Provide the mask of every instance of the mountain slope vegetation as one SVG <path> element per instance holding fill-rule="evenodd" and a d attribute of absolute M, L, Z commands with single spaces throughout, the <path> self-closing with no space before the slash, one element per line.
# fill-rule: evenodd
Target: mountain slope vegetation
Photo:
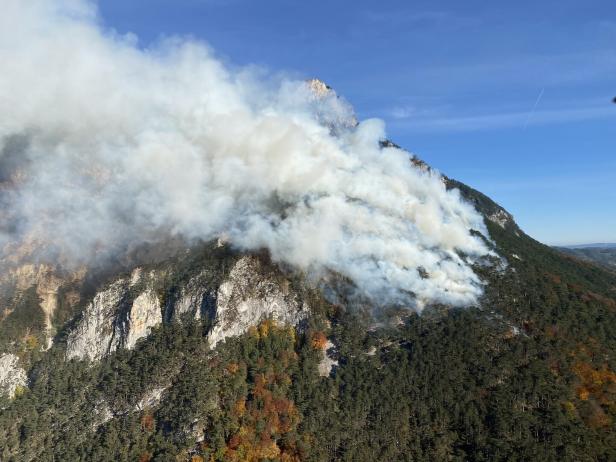
<path fill-rule="evenodd" d="M 612 270 L 616 270 L 616 246 L 607 247 L 593 246 L 591 247 L 570 248 L 564 247 L 558 247 L 558 250 L 564 253 L 588 262 L 594 262 Z"/>
<path fill-rule="evenodd" d="M 207 340 L 212 320 L 207 317 L 189 322 L 167 322 L 156 328 L 132 350 L 120 349 L 97 363 L 65 359 L 62 338 L 58 338 L 50 350 L 30 357 L 29 387 L 21 390 L 13 400 L 4 399 L 0 416 L 1 460 L 237 461 L 242 460 L 318 461 L 463 460 L 614 460 L 616 456 L 616 279 L 612 273 L 567 257 L 523 234 L 513 223 L 502 225 L 487 220 L 493 244 L 509 264 L 501 270 L 477 267 L 487 284 L 480 307 L 454 310 L 436 306 L 419 315 L 394 310 L 382 313 L 377 319 L 359 309 L 326 301 L 318 291 L 303 288 L 300 275 L 289 278 L 312 308 L 310 318 L 296 328 L 265 319 L 239 337 L 230 338 L 212 350 Z M 181 260 L 186 272 L 233 258 L 205 246 L 198 257 Z M 495 203 L 465 186 L 461 192 L 486 215 L 495 214 Z M 319 375 L 319 366 L 326 354 L 336 360 L 331 371 Z M 276 266 L 260 255 L 264 265 Z"/>

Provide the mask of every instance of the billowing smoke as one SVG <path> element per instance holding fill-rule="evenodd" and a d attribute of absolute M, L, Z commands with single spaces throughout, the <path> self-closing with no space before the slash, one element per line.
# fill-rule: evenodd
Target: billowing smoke
<path fill-rule="evenodd" d="M 482 239 L 471 233 L 472 229 L 487 235 L 481 216 L 454 191 L 447 191 L 440 175 L 413 167 L 406 151 L 379 147 L 385 135 L 381 120 L 356 122 L 349 106 L 331 91 L 316 91 L 304 82 L 268 76 L 261 71 L 228 68 L 203 44 L 173 38 L 148 49 L 139 49 L 133 36 L 119 36 L 100 27 L 94 6 L 81 0 L 4 0 L 0 17 L 0 157 L 2 231 L 4 239 L 39 239 L 76 261 L 88 261 L 143 242 L 153 242 L 165 236 L 204 240 L 222 237 L 239 249 L 268 249 L 273 259 L 315 275 L 336 272 L 350 279 L 363 294 L 380 303 L 405 303 L 419 308 L 428 301 L 462 305 L 473 304 L 481 293 L 481 282 L 471 268 L 472 262 L 489 253 Z"/>

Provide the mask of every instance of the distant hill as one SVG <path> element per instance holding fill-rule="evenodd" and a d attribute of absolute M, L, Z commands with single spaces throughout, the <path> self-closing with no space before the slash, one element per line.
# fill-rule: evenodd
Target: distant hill
<path fill-rule="evenodd" d="M 593 243 L 589 244 L 583 244 L 577 245 L 561 246 L 568 249 L 575 249 L 596 248 L 616 248 L 616 243 Z"/>
<path fill-rule="evenodd" d="M 616 244 L 610 243 L 604 244 L 591 244 L 584 246 L 556 247 L 557 249 L 564 253 L 586 261 L 596 263 L 612 269 L 616 269 Z"/>

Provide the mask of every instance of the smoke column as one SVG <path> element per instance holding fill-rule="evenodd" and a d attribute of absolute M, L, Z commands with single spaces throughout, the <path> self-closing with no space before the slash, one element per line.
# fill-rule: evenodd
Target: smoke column
<path fill-rule="evenodd" d="M 439 174 L 413 167 L 406 152 L 378 145 L 385 137 L 383 122 L 373 119 L 356 124 L 351 107 L 332 92 L 316 95 L 305 82 L 264 76 L 262 72 L 229 69 L 202 43 L 174 38 L 141 50 L 133 36 L 122 36 L 101 28 L 95 5 L 79 0 L 4 0 L 0 17 L 0 167 L 0 201 L 5 258 L 14 242 L 28 240 L 56 249 L 71 262 L 87 262 L 143 242 L 153 242 L 166 236 L 205 240 L 223 237 L 239 250 L 268 249 L 273 259 L 315 275 L 336 272 L 350 279 L 363 294 L 378 303 L 403 303 L 420 310 L 425 303 L 437 302 L 460 306 L 475 303 L 483 285 L 471 268 L 473 262 L 490 253 L 482 240 L 469 231 L 476 230 L 487 236 L 482 217 L 453 190 L 448 192 Z"/>

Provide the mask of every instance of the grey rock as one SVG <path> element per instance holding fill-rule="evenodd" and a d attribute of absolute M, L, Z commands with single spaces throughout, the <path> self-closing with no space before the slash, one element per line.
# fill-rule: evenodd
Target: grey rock
<path fill-rule="evenodd" d="M 19 364 L 19 359 L 16 355 L 9 353 L 0 354 L 0 395 L 4 395 L 13 398 L 19 387 L 26 387 L 27 383 L 27 377 L 26 372 Z"/>

